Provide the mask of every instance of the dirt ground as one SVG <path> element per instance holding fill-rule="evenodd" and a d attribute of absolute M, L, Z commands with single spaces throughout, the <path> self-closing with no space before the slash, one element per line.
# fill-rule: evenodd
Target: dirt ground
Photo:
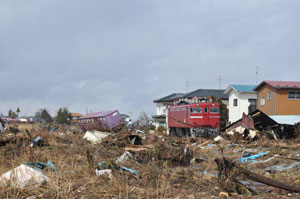
<path fill-rule="evenodd" d="M 56 173 L 47 168 L 41 171 L 50 178 L 48 182 L 40 185 L 29 186 L 22 189 L 6 186 L 0 187 L 0 198 L 7 198 L 82 198 L 178 198 L 249 198 L 300 198 L 300 194 L 287 191 L 262 184 L 258 185 L 254 182 L 246 179 L 238 179 L 244 182 L 251 192 L 228 191 L 228 188 L 218 181 L 218 168 L 214 160 L 219 157 L 225 157 L 235 162 L 242 167 L 269 178 L 300 187 L 300 175 L 298 162 L 300 162 L 300 139 L 275 141 L 262 138 L 256 141 L 247 141 L 239 140 L 234 142 L 229 139 L 216 143 L 212 139 L 196 138 L 185 138 L 169 137 L 161 133 L 157 134 L 137 134 L 141 139 L 142 145 L 132 145 L 132 141 L 128 136 L 135 133 L 124 130 L 117 134 L 103 139 L 101 143 L 93 144 L 83 138 L 84 133 L 77 132 L 68 127 L 59 128 L 49 135 L 49 130 L 36 125 L 24 125 L 18 126 L 20 131 L 16 134 L 8 132 L 0 135 L 0 175 L 17 167 L 24 162 L 44 162 L 52 161 L 57 169 Z M 138 148 L 144 148 L 139 151 L 134 149 L 129 150 L 133 157 L 118 165 L 123 166 L 139 171 L 137 176 L 129 172 L 113 169 L 111 179 L 107 176 L 97 176 L 95 171 L 100 161 L 111 165 L 115 163 L 116 159 L 125 152 L 125 147 Z M 256 154 L 260 152 L 266 152 L 268 154 L 251 162 L 241 163 L 237 160 L 244 154 Z M 32 141 L 24 129 L 28 129 L 32 137 L 40 136 L 44 142 L 42 146 L 30 146 Z M 281 169 L 292 164 L 293 168 Z M 275 164 L 279 168 L 272 168 Z"/>

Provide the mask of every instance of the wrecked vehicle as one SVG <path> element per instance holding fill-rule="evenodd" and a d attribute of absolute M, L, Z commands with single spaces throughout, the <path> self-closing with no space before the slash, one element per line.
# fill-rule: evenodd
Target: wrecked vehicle
<path fill-rule="evenodd" d="M 176 105 L 169 107 L 168 112 L 167 120 L 169 129 L 169 135 L 176 135 L 180 137 L 183 136 L 195 136 L 210 137 L 214 137 L 218 135 L 218 131 L 220 126 L 220 109 L 219 104 L 207 102 L 205 103 L 186 104 L 180 105 Z"/>

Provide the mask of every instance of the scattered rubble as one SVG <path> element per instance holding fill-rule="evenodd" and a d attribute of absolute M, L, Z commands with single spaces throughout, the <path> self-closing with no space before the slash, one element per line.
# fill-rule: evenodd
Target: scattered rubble
<path fill-rule="evenodd" d="M 297 136 L 286 139 L 279 136 L 275 128 L 274 133 L 278 139 L 267 139 L 266 134 L 253 123 L 254 130 L 250 119 L 248 125 L 243 127 L 242 123 L 226 132 L 235 130 L 234 136 L 240 135 L 242 136 L 238 143 L 233 142 L 232 137 L 225 133 L 217 137 L 208 139 L 199 137 L 176 137 L 157 132 L 151 134 L 146 130 L 141 133 L 136 133 L 136 129 L 132 131 L 123 130 L 117 133 L 89 132 L 72 131 L 68 128 L 58 127 L 50 133 L 51 129 L 30 129 L 28 125 L 23 129 L 19 127 L 20 132 L 16 134 L 4 133 L 0 134 L 0 154 L 3 158 L 0 167 L 1 174 L 0 189 L 7 198 L 15 198 L 15 194 L 20 198 L 27 198 L 33 196 L 37 198 L 86 198 L 90 197 L 101 198 L 183 198 L 190 196 L 196 198 L 241 198 L 245 197 L 252 198 L 283 198 L 289 194 L 294 198 L 299 197 L 300 175 L 298 170 L 300 162 L 300 140 Z M 26 178 L 5 178 L 13 172 L 20 176 L 19 166 L 29 174 Z M 251 134 L 251 129 L 258 134 L 254 137 L 244 136 L 246 131 Z M 83 135 L 93 135 L 95 139 L 91 139 Z M 40 139 L 44 144 L 38 145 Z M 254 122 L 258 116 L 253 118 Z M 31 143 L 35 147 L 30 147 Z M 55 161 L 55 165 L 50 160 Z"/>
<path fill-rule="evenodd" d="M 276 140 L 281 139 L 288 139 L 295 138 L 299 135 L 299 131 L 297 134 L 297 124 L 293 125 L 287 124 L 282 124 L 278 123 L 270 117 L 261 111 L 257 109 L 257 110 L 247 115 L 243 113 L 243 115 L 241 119 L 235 122 L 223 129 L 227 135 L 234 136 L 238 136 L 237 139 L 241 138 L 248 139 L 252 140 L 257 139 L 263 135 L 267 138 Z"/>
<path fill-rule="evenodd" d="M 242 167 L 223 157 L 224 158 L 219 158 L 215 159 L 216 164 L 217 162 L 219 172 L 218 177 L 219 183 L 224 185 L 224 189 L 226 189 L 230 192 L 232 192 L 236 191 L 240 193 L 245 193 L 249 195 L 252 195 L 250 190 L 249 190 L 243 185 L 239 182 L 238 177 L 242 176 L 250 180 L 262 183 L 271 186 L 289 191 L 294 192 L 300 192 L 300 186 L 296 186 L 290 185 L 286 183 L 274 180 L 257 174 Z"/>

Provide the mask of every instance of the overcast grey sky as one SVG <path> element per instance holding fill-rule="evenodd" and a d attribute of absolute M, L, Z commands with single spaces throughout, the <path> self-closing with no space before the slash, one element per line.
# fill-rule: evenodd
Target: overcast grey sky
<path fill-rule="evenodd" d="M 121 112 L 137 116 L 140 112 L 155 113 L 155 107 L 153 100 L 171 93 L 186 91 L 186 81 L 189 81 L 189 91 L 201 88 L 219 88 L 218 77 L 222 76 L 222 88 L 226 88 L 229 84 L 255 84 L 255 67 L 259 65 L 259 80 L 300 80 L 300 0 L 294 0 L 164 0 L 59 0 L 0 0 L 0 77 L 1 81 L 0 94 L 0 112 L 7 114 L 8 110 L 20 107 L 22 115 L 32 115 L 40 108 L 48 108 L 53 117 L 59 107 L 66 106 L 73 112 L 99 111 L 117 109 Z"/>

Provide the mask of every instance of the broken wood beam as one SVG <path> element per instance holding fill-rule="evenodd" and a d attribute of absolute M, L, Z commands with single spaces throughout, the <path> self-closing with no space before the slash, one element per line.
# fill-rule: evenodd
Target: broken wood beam
<path fill-rule="evenodd" d="M 224 175 L 230 178 L 234 176 L 230 175 L 232 176 L 227 176 L 228 175 L 227 174 L 223 172 L 227 172 L 229 168 L 232 172 L 233 168 L 235 168 L 239 171 L 235 173 L 237 175 L 233 178 L 239 177 L 237 176 L 242 175 L 248 179 L 254 181 L 258 182 L 274 187 L 281 189 L 282 189 L 293 192 L 300 192 L 300 187 L 292 185 L 290 185 L 286 183 L 274 180 L 273 179 L 262 176 L 255 173 L 236 164 L 229 160 L 223 157 L 224 158 L 216 158 L 215 161 L 217 163 L 219 171 L 219 180 L 221 175 Z"/>

